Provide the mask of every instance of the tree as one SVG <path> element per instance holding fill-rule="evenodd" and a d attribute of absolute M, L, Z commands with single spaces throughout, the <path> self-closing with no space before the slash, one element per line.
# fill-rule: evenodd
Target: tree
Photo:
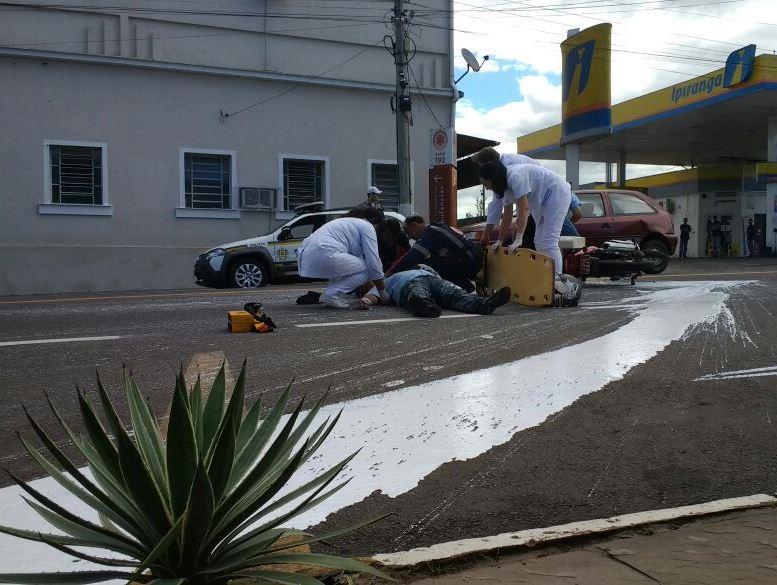
<path fill-rule="evenodd" d="M 476 212 L 476 216 L 486 216 L 486 206 L 485 197 L 486 199 L 485 191 L 485 187 L 481 187 L 481 191 L 476 197 L 475 208 Z"/>

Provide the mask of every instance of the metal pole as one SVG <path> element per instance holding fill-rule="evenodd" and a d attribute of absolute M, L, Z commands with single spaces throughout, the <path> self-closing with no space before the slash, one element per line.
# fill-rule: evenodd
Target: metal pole
<path fill-rule="evenodd" d="M 396 98 L 395 102 L 397 157 L 397 167 L 399 194 L 399 212 L 408 216 L 412 211 L 412 198 L 409 145 L 409 134 L 410 98 L 407 71 L 407 51 L 405 41 L 405 15 L 403 9 L 403 0 L 394 0 L 394 15 L 395 41 L 394 52 L 396 71 Z"/>
<path fill-rule="evenodd" d="M 580 143 L 568 143 L 565 147 L 566 171 L 566 179 L 573 190 L 579 189 L 580 163 Z M 580 28 L 574 28 L 567 31 L 567 38 L 574 36 L 580 32 Z"/>

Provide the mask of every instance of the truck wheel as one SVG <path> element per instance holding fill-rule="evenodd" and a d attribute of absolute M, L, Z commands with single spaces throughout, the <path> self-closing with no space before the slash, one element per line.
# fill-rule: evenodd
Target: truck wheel
<path fill-rule="evenodd" d="M 639 245 L 644 254 L 647 266 L 644 271 L 649 274 L 658 274 L 664 272 L 668 266 L 669 262 L 669 250 L 663 242 L 656 240 L 651 240 L 646 243 Z"/>
<path fill-rule="evenodd" d="M 265 286 L 268 282 L 268 272 L 265 266 L 260 260 L 254 258 L 238 259 L 230 265 L 228 276 L 228 283 L 231 288 L 257 288 Z"/>

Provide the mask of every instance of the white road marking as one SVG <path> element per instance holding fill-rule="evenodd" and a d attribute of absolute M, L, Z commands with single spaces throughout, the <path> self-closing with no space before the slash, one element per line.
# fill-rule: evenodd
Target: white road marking
<path fill-rule="evenodd" d="M 31 340 L 25 340 L 4 342 L 0 342 L 0 347 L 6 347 L 24 345 L 46 344 L 59 343 L 81 342 L 100 341 L 105 341 L 121 339 L 124 336 L 96 336 L 92 337 L 82 337 L 60 338 L 55 338 Z"/>
<path fill-rule="evenodd" d="M 777 366 L 770 366 L 772 367 L 756 368 L 725 372 L 721 372 L 710 374 L 694 379 L 694 381 L 705 381 L 718 380 L 735 379 L 755 377 L 777 376 Z"/>
<path fill-rule="evenodd" d="M 418 317 L 407 317 L 405 318 L 375 319 L 318 323 L 298 324 L 294 327 L 303 328 L 334 327 L 338 326 L 380 324 L 413 321 L 435 321 L 433 319 Z M 457 314 L 442 315 L 439 319 L 450 319 L 476 317 L 480 317 L 483 315 L 471 314 L 463 314 L 459 313 Z"/>

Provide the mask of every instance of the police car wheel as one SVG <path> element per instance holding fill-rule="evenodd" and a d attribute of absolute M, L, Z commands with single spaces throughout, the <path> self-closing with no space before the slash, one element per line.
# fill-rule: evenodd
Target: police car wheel
<path fill-rule="evenodd" d="M 231 265 L 229 271 L 229 285 L 234 288 L 256 288 L 265 286 L 268 281 L 268 275 L 267 270 L 261 261 L 253 259 L 247 259 L 245 260 L 238 260 Z"/>

